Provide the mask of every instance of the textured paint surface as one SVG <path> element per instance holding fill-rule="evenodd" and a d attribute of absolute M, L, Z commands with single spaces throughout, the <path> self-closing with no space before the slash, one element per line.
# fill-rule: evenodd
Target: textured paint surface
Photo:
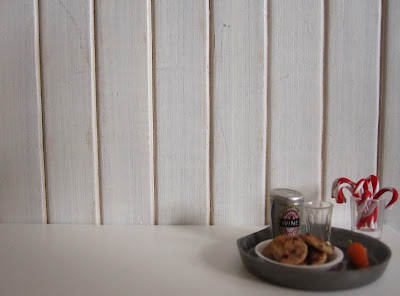
<path fill-rule="evenodd" d="M 381 114 L 380 146 L 379 176 L 381 180 L 381 186 L 386 187 L 394 187 L 400 191 L 400 160 L 399 156 L 400 134 L 400 101 L 399 97 L 400 91 L 400 85 L 399 81 L 400 73 L 400 36 L 397 28 L 400 28 L 400 2 L 394 0 L 386 1 L 387 5 L 385 8 L 385 21 L 384 26 L 386 30 L 384 46 L 386 50 L 383 61 L 386 63 L 382 66 L 384 71 L 382 84 L 383 102 L 383 114 Z M 400 223 L 400 204 L 396 203 L 388 214 L 387 223 L 398 230 Z M 390 199 L 391 195 L 387 194 L 387 198 Z"/>
<path fill-rule="evenodd" d="M 42 143 L 42 117 L 40 91 L 40 80 L 38 52 L 38 34 L 37 17 L 38 13 L 35 1 L 0 1 L 0 50 L 2 54 L 0 60 L 0 87 L 1 91 L 0 98 L 0 222 L 16 222 L 37 223 L 46 222 L 46 204 L 45 200 Z"/>
<path fill-rule="evenodd" d="M 96 1 L 96 30 L 97 42 L 96 49 L 99 127 L 101 182 L 102 220 L 104 224 L 153 224 L 153 188 L 152 131 L 152 99 L 151 52 L 150 1 Z"/>
<path fill-rule="evenodd" d="M 158 207 L 157 220 L 158 224 L 207 224 L 209 220 L 209 187 L 208 133 L 209 129 L 208 122 L 209 103 L 207 84 L 207 66 L 208 37 L 207 25 L 208 1 L 153 1 L 154 42 L 153 51 L 155 76 L 154 87 L 155 92 L 156 172 L 156 181 L 157 203 Z"/>
<path fill-rule="evenodd" d="M 300 190 L 307 200 L 320 199 L 330 200 L 331 183 L 339 176 L 355 180 L 377 173 L 383 186 L 399 187 L 400 174 L 397 147 L 399 143 L 399 34 L 400 5 L 394 0 L 268 1 L 257 0 L 241 1 L 215 0 L 166 1 L 26 0 L 16 1 L 0 1 L 0 88 L 0 222 L 114 224 L 264 224 L 268 215 L 269 191 L 279 186 Z M 333 225 L 349 228 L 350 220 L 348 205 L 335 205 Z M 400 206 L 395 204 L 387 222 L 398 230 Z"/>
<path fill-rule="evenodd" d="M 91 21 L 93 17 L 93 4 L 90 0 L 70 1 L 40 1 L 41 64 L 42 68 L 42 93 L 43 97 L 46 171 L 47 175 L 46 181 L 48 202 L 49 223 L 98 223 L 99 219 L 97 199 L 97 148 L 95 115 L 93 111 L 96 106 L 95 97 L 92 86 L 94 78 L 94 65 L 92 47 L 93 30 Z"/>
<path fill-rule="evenodd" d="M 212 64 L 211 68 L 212 74 L 212 152 L 211 164 L 212 170 L 212 224 L 263 224 L 265 220 L 266 142 L 266 67 L 265 12 L 264 1 L 214 1 L 212 7 L 212 38 L 213 42 L 211 46 Z"/>
<path fill-rule="evenodd" d="M 320 198 L 321 192 L 320 184 L 321 174 L 322 96 L 323 27 L 322 19 L 323 13 L 323 7 L 320 1 L 301 1 L 294 3 L 290 1 L 270 1 L 269 42 L 269 83 L 268 87 L 269 111 L 270 116 L 268 129 L 269 135 L 269 181 L 270 189 L 282 187 L 297 190 L 304 194 L 305 200 L 315 200 Z"/>
<path fill-rule="evenodd" d="M 337 177 L 346 177 L 356 182 L 360 179 L 376 173 L 377 156 L 379 89 L 379 73 L 380 17 L 380 1 L 363 1 L 329 1 L 327 48 L 326 87 L 326 126 L 325 135 L 325 200 L 334 201 L 329 197 L 332 183 Z M 350 203 L 335 205 L 333 213 L 333 224 L 339 225 L 343 227 L 350 227 Z"/>

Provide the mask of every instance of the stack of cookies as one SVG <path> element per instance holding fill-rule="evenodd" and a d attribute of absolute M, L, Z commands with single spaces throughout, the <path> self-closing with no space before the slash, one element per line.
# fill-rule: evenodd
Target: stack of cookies
<path fill-rule="evenodd" d="M 276 237 L 266 246 L 262 252 L 263 255 L 274 260 L 284 263 L 299 265 L 317 265 L 325 263 L 328 259 L 328 255 L 332 255 L 334 250 L 334 246 L 316 237 L 309 233 L 301 234 L 297 236 L 293 236 L 281 235 Z"/>

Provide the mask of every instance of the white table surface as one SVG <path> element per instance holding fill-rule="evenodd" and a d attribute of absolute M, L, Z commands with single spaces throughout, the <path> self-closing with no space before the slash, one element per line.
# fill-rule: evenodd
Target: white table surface
<path fill-rule="evenodd" d="M 294 290 L 272 285 L 259 279 L 247 272 L 242 264 L 236 244 L 238 238 L 259 230 L 265 227 L 235 226 L 122 226 L 11 224 L 0 224 L 0 295 L 9 296 L 38 295 L 42 296 L 53 295 L 98 295 L 226 295 L 317 295 L 321 294 L 338 295 L 398 295 L 400 279 L 398 275 L 400 268 L 400 235 L 390 228 L 385 227 L 382 239 L 392 249 L 392 257 L 386 270 L 382 277 L 373 283 L 356 289 L 325 293 Z"/>

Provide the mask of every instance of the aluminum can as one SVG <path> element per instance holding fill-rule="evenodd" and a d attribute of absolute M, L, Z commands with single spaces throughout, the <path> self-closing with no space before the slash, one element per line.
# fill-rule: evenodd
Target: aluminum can
<path fill-rule="evenodd" d="M 294 190 L 282 188 L 278 188 L 271 191 L 270 195 L 271 215 L 271 225 L 273 234 L 273 238 L 279 235 L 296 235 L 301 233 L 301 229 L 304 199 L 303 195 L 299 192 Z"/>

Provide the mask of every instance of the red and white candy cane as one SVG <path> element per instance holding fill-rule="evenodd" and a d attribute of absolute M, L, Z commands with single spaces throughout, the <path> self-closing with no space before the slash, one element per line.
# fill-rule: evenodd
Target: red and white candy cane
<path fill-rule="evenodd" d="M 390 210 L 395 202 L 398 200 L 398 193 L 396 189 L 392 188 L 384 188 L 377 192 L 377 193 L 374 197 L 374 199 L 379 199 L 384 193 L 388 192 L 392 192 L 392 197 L 390 201 L 385 207 L 386 210 Z"/>
<path fill-rule="evenodd" d="M 376 176 L 372 175 L 364 179 L 359 180 L 356 185 L 353 195 L 355 197 L 357 205 L 357 210 L 356 227 L 360 228 L 366 225 L 371 229 L 375 229 L 377 224 L 378 211 L 377 206 L 377 202 L 372 202 L 373 197 L 379 190 L 379 182 Z M 370 182 L 372 187 L 372 192 L 371 194 L 370 187 Z"/>
<path fill-rule="evenodd" d="M 398 199 L 398 192 L 393 188 L 384 188 L 379 191 L 379 182 L 377 176 L 371 175 L 368 177 L 360 180 L 356 183 L 346 178 L 339 178 L 334 181 L 332 185 L 332 198 L 335 198 L 337 203 L 342 203 L 347 201 L 343 193 L 343 189 L 347 189 L 357 201 L 357 210 L 358 214 L 356 220 L 356 227 L 359 228 L 367 226 L 371 229 L 375 229 L 377 221 L 378 215 L 377 203 L 379 198 L 386 192 L 392 192 L 392 198 L 385 208 L 386 210 L 390 210 L 393 205 Z M 369 190 L 371 186 L 373 190 Z"/>
<path fill-rule="evenodd" d="M 346 178 L 338 178 L 333 182 L 332 187 L 332 198 L 335 198 L 337 203 L 341 203 L 346 202 L 346 199 L 343 193 L 343 189 L 347 189 L 352 195 L 354 192 L 355 186 L 356 184 L 352 181 Z"/>

